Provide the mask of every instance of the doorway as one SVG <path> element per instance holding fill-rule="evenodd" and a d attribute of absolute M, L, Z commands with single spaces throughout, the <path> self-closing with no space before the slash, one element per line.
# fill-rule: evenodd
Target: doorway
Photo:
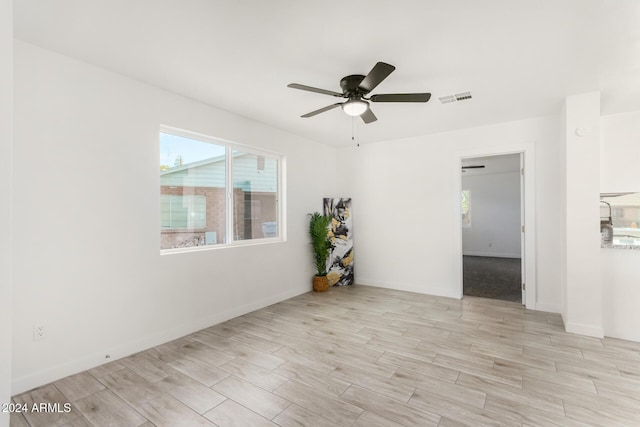
<path fill-rule="evenodd" d="M 497 299 L 525 304 L 524 280 L 525 274 L 523 225 L 524 221 L 524 200 L 523 153 L 518 153 L 464 158 L 461 162 L 461 190 L 462 280 L 463 295 Z"/>

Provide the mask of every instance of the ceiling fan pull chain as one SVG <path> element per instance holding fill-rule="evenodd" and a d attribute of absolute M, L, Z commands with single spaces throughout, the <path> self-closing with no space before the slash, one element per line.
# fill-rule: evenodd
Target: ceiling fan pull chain
<path fill-rule="evenodd" d="M 356 140 L 355 139 L 354 135 L 355 133 L 355 116 L 353 116 L 351 117 L 352 123 L 352 141 Z"/>

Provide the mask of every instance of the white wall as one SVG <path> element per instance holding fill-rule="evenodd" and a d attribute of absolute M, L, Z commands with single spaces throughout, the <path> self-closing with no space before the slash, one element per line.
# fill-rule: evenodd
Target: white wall
<path fill-rule="evenodd" d="M 566 236 L 566 280 L 563 286 L 566 291 L 565 306 L 562 311 L 566 330 L 570 332 L 598 337 L 602 337 L 604 333 L 602 325 L 602 289 L 600 263 L 599 206 L 600 168 L 600 92 L 592 92 L 568 97 L 565 102 L 565 111 L 566 135 L 563 144 L 566 155 L 566 163 L 564 179 L 566 187 L 564 224 Z"/>
<path fill-rule="evenodd" d="M 604 335 L 607 336 L 640 342 L 640 311 L 637 306 L 640 301 L 640 251 L 636 250 L 608 249 L 601 249 L 601 256 L 603 305 L 603 319 Z"/>
<path fill-rule="evenodd" d="M 344 183 L 344 194 L 353 196 L 355 254 L 357 261 L 355 272 L 357 283 L 453 297 L 459 297 L 461 256 L 455 236 L 459 221 L 456 216 L 460 201 L 456 181 L 460 179 L 459 162 L 456 169 L 454 160 L 461 151 L 490 147 L 502 148 L 525 143 L 535 144 L 537 178 L 536 187 L 537 293 L 537 307 L 549 311 L 559 311 L 560 283 L 557 208 L 560 202 L 557 184 L 560 174 L 560 166 L 557 154 L 560 136 L 560 117 L 531 119 L 401 140 L 369 144 L 342 149 L 339 155 L 340 182 Z"/>
<path fill-rule="evenodd" d="M 520 172 L 504 172 L 470 175 L 462 174 L 462 190 L 469 190 L 471 195 L 471 227 L 462 228 L 463 250 L 463 255 L 516 258 L 521 256 L 520 237 Z"/>
<path fill-rule="evenodd" d="M 601 116 L 601 125 L 600 167 L 601 169 L 600 192 L 640 192 L 640 150 L 639 146 L 640 136 L 640 111 L 620 114 Z"/>
<path fill-rule="evenodd" d="M 322 197 L 336 193 L 334 149 L 275 129 L 22 42 L 15 43 L 15 110 L 14 271 L 15 293 L 13 339 L 14 353 L 13 394 L 104 362 L 106 353 L 117 358 L 309 290 L 313 273 L 307 234 L 307 213 L 322 208 Z M 286 155 L 288 242 L 159 256 L 159 154 L 158 133 L 160 124 L 185 129 L 282 153 Z M 45 325 L 47 337 L 41 341 L 32 341 L 32 327 L 36 322 Z"/>
<path fill-rule="evenodd" d="M 640 341 L 640 311 L 637 306 L 640 299 L 640 251 L 612 249 L 601 249 L 603 305 L 603 323 L 605 336 Z M 637 146 L 640 139 L 640 111 L 621 114 L 601 116 L 601 138 L 600 155 L 601 169 L 600 192 L 640 192 L 640 151 Z"/>
<path fill-rule="evenodd" d="M 0 404 L 10 402 L 11 366 L 12 351 L 11 346 L 12 300 L 11 230 L 11 178 L 12 158 L 13 84 L 13 25 L 12 0 L 0 0 L 0 59 L 0 114 L 0 201 L 0 236 L 0 301 Z M 9 426 L 9 414 L 0 412 L 0 426 Z"/>

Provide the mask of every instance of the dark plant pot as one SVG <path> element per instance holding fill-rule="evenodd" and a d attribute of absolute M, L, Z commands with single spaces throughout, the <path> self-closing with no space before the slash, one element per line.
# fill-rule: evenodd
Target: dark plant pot
<path fill-rule="evenodd" d="M 324 292 L 328 290 L 329 288 L 329 284 L 327 276 L 319 276 L 315 275 L 313 279 L 313 290 L 317 292 Z"/>

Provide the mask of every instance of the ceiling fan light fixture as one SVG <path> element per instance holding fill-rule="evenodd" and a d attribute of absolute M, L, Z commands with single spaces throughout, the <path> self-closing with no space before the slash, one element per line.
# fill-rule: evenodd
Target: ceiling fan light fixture
<path fill-rule="evenodd" d="M 367 102 L 360 99 L 349 99 L 347 102 L 343 103 L 341 107 L 346 114 L 350 116 L 359 116 L 363 114 L 369 107 Z"/>

